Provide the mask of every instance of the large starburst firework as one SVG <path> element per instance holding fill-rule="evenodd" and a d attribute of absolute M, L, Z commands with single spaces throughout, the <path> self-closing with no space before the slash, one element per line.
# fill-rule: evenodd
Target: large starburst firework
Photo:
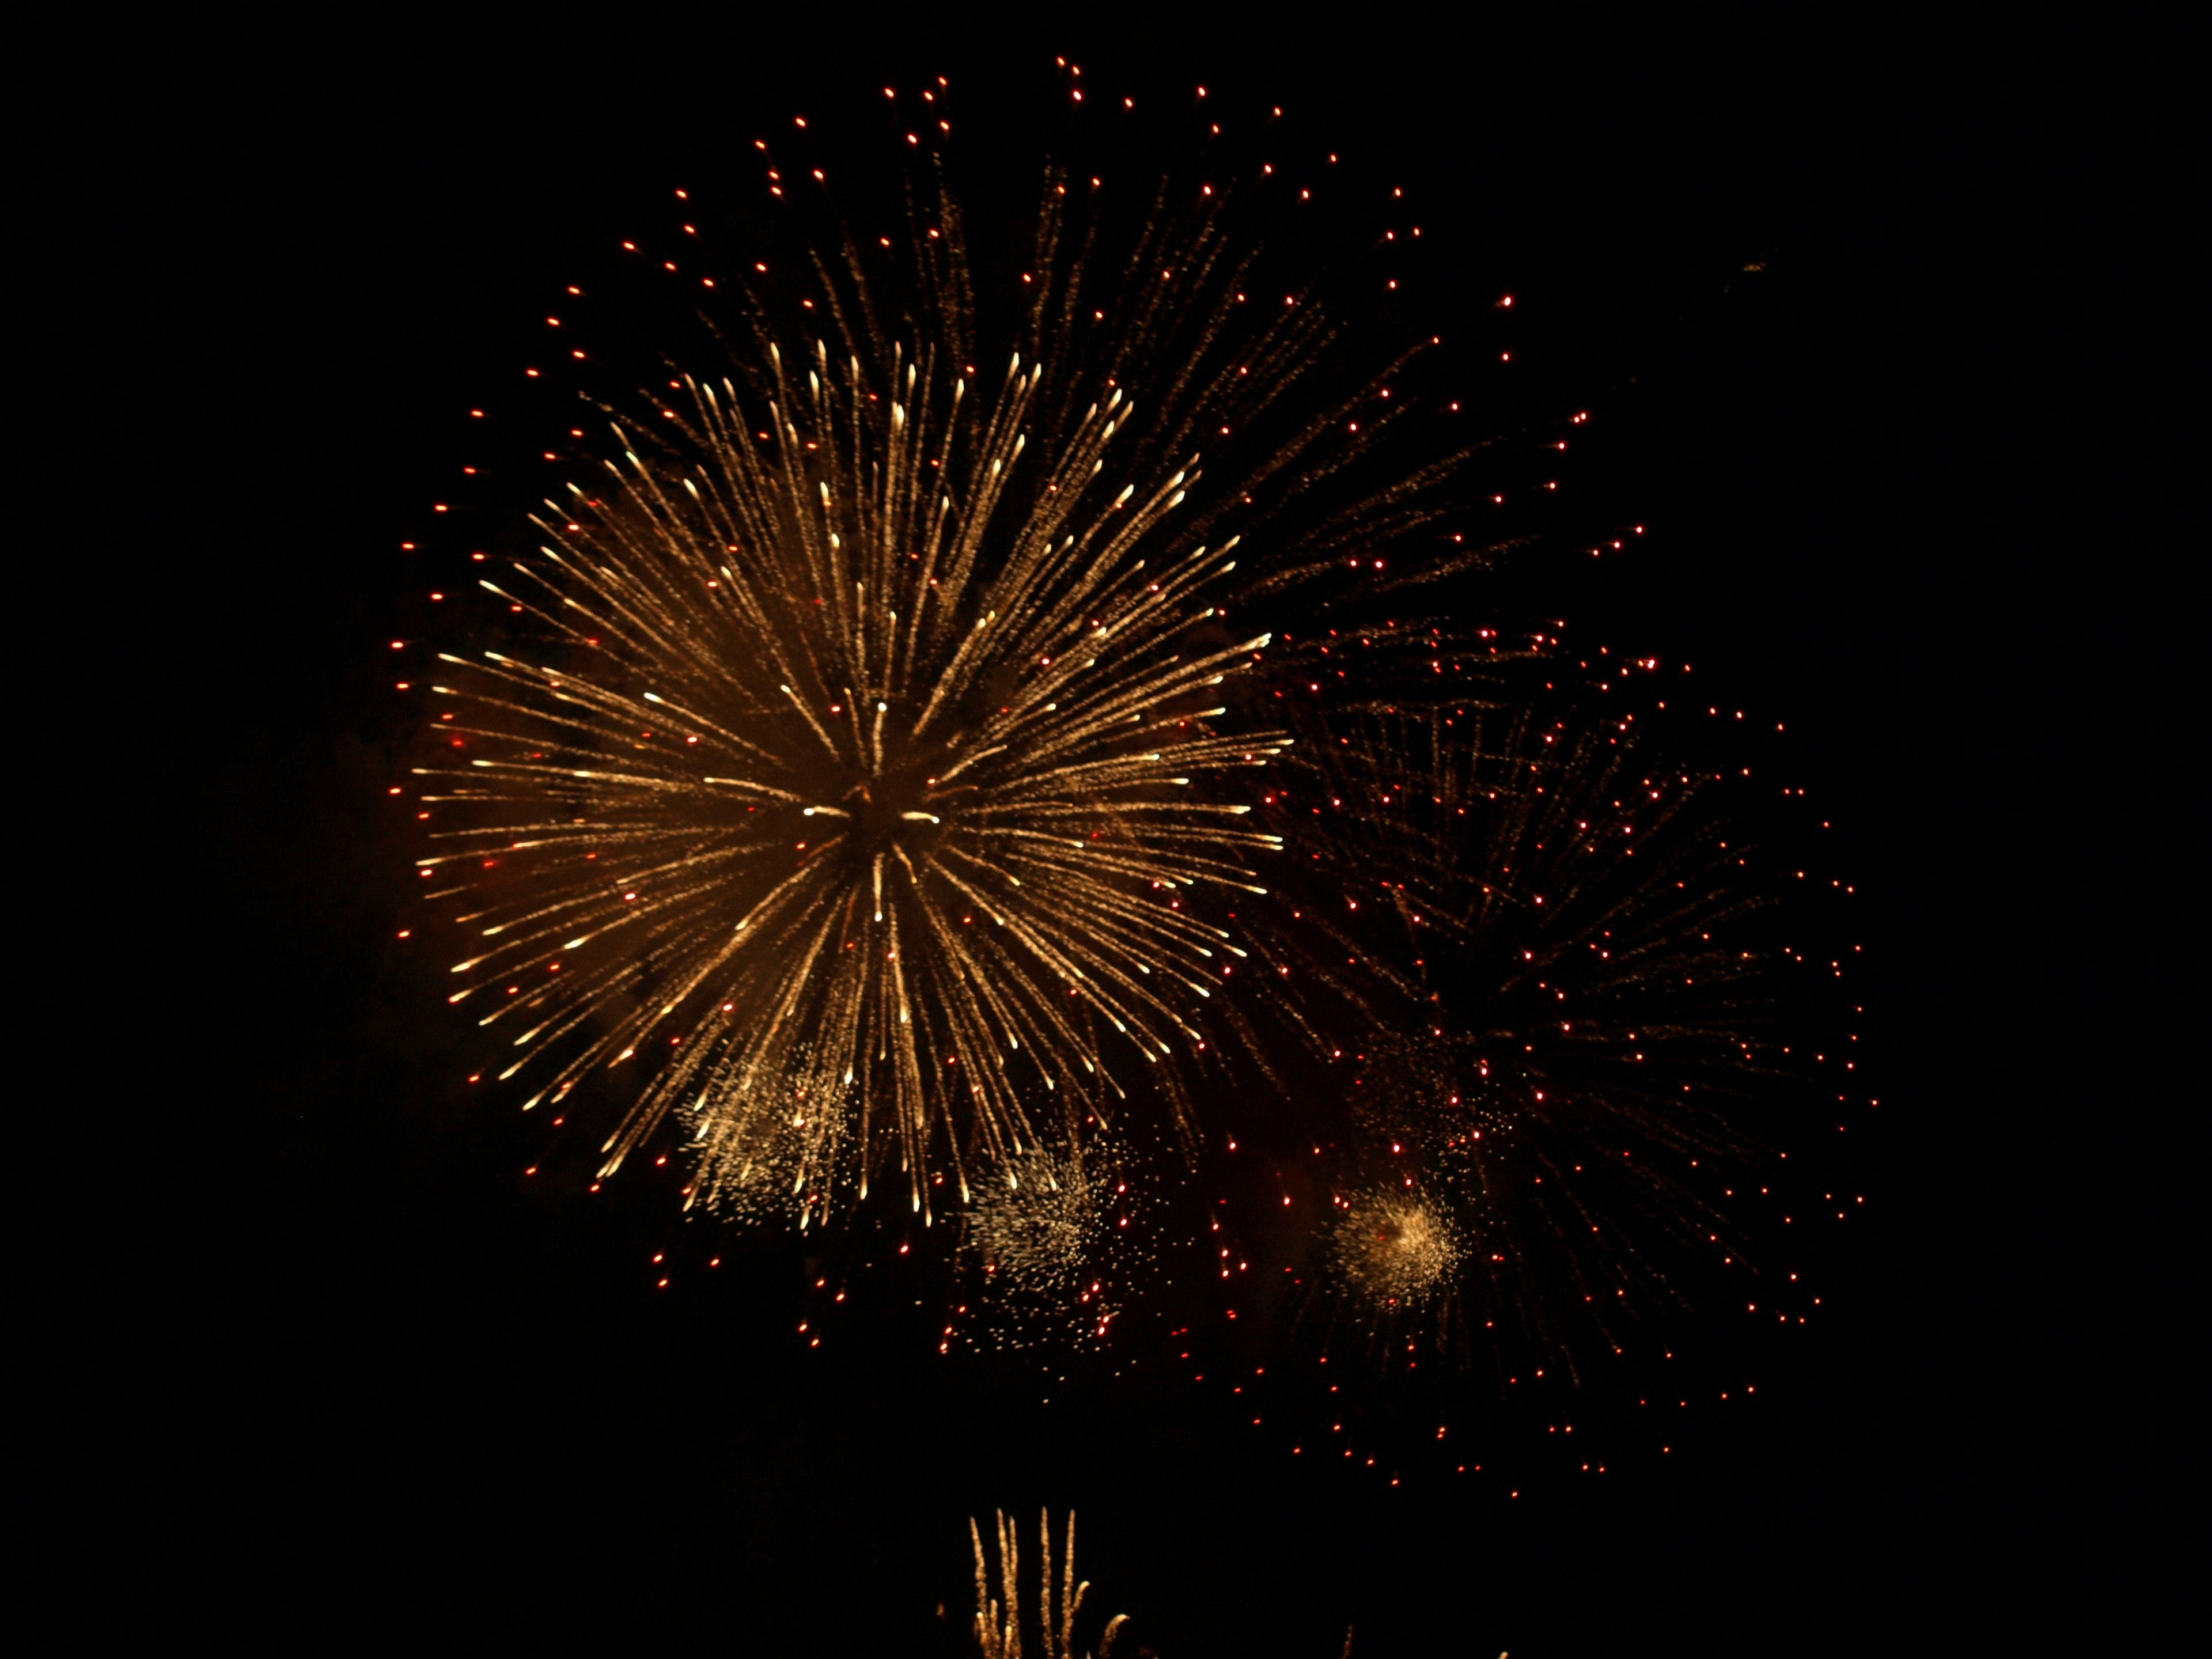
<path fill-rule="evenodd" d="M 994 315 L 974 303 L 956 202 L 942 191 L 911 211 L 904 265 L 884 268 L 849 238 L 814 265 L 823 304 L 801 320 L 742 300 L 718 325 L 727 362 L 674 374 L 641 405 L 605 409 L 605 453 L 535 516 L 540 544 L 483 583 L 530 630 L 499 648 L 442 654 L 440 693 L 471 711 L 441 724 L 433 845 L 422 860 L 474 943 L 453 969 L 536 1103 L 561 1100 L 596 1072 L 631 1068 L 630 1101 L 604 1150 L 610 1171 L 677 1114 L 696 1149 L 693 1198 L 744 1206 L 775 1192 L 805 1224 L 896 1163 L 913 1208 L 931 1214 L 933 1188 L 1110 1117 L 1136 1095 L 1185 1121 L 1189 1097 L 1178 1065 L 1206 1049 L 1208 1007 L 1243 950 L 1214 916 L 1208 896 L 1262 893 L 1278 836 L 1253 826 L 1250 774 L 1279 755 L 1285 735 L 1236 690 L 1270 641 L 1237 625 L 1247 600 L 1334 567 L 1345 544 L 1382 545 L 1435 514 L 1421 492 L 1452 471 L 1448 459 L 1395 470 L 1385 491 L 1340 477 L 1406 404 L 1346 423 L 1343 398 L 1314 376 L 1330 337 L 1318 304 L 1248 305 L 1251 264 L 1208 210 L 1187 220 L 1154 210 L 1121 240 L 1069 213 L 1067 181 L 1050 173 L 997 366 L 977 370 Z M 1256 565 L 1239 543 L 1257 526 L 1268 532 Z"/>

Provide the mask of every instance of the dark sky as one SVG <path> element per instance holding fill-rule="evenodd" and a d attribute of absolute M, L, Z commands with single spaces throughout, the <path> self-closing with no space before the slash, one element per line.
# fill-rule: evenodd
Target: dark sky
<path fill-rule="evenodd" d="M 74 205 L 41 251 L 66 287 L 73 372 L 54 418 L 89 464 L 58 567 L 136 595 L 117 680 L 133 735 L 128 798 L 92 787 L 122 881 L 104 958 L 68 994 L 152 1003 L 126 1030 L 93 1028 L 94 1076 L 62 1104 L 145 1126 L 72 1154 L 88 1206 L 116 1180 L 79 1427 L 62 1437 L 82 1513 L 59 1530 L 75 1565 L 113 1559 L 83 1617 L 217 1625 L 319 1649 L 362 1639 L 823 1652 L 932 1652 L 934 1603 L 964 1604 L 963 1516 L 994 1503 L 1080 1510 L 1087 1574 L 1165 1655 L 1330 1654 L 1352 1620 L 1363 1652 L 1851 1651 L 2036 1632 L 2133 1599 L 2105 1585 L 2142 1449 L 2120 1428 L 2156 1359 L 2142 1280 L 2099 1255 L 2115 1189 L 2173 1141 L 2167 1097 L 2116 1058 L 2170 1000 L 2129 921 L 2157 891 L 2179 796 L 2154 727 L 2182 677 L 2166 641 L 2179 555 L 2141 505 L 2171 432 L 2151 414 L 2172 211 L 2145 210 L 2129 126 L 2082 94 L 2094 71 L 2063 41 L 1909 40 L 1802 27 L 1762 37 L 1701 22 L 1619 41 L 1436 26 L 1395 10 L 1379 24 L 869 38 L 842 23 L 709 31 L 624 16 L 537 38 L 197 27 L 62 72 L 68 109 L 33 151 Z M 679 180 L 713 189 L 755 130 L 896 77 L 945 72 L 974 104 L 1035 98 L 1064 51 L 1101 85 L 1284 103 L 1313 131 L 1393 166 L 1465 257 L 1439 262 L 1440 316 L 1516 292 L 1558 387 L 1600 408 L 1588 488 L 1653 529 L 1633 560 L 1558 592 L 1583 636 L 1682 657 L 1794 732 L 1794 772 L 1830 802 L 1867 905 L 1864 1027 L 1885 1118 L 1860 1153 L 1869 1206 L 1814 1349 L 1682 1465 L 1502 1504 L 1432 1485 L 1382 1498 L 1315 1482 L 1229 1440 L 1200 1409 L 1097 1397 L 1054 1416 L 984 1374 L 931 1370 L 891 1336 L 812 1369 L 781 1334 L 782 1286 L 656 1298 L 640 1263 L 666 1231 L 661 1193 L 545 1198 L 517 1181 L 532 1136 L 457 1085 L 468 1057 L 430 972 L 397 949 L 410 847 L 384 805 L 406 739 L 380 653 L 416 584 L 393 550 L 462 459 L 460 410 L 507 391 L 550 292 Z"/>

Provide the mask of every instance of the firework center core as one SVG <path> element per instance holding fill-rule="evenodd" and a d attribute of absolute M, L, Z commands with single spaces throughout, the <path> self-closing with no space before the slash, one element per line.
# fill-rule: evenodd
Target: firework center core
<path fill-rule="evenodd" d="M 931 782 L 925 763 L 918 761 L 902 765 L 896 760 L 852 786 L 843 802 L 853 818 L 856 849 L 870 855 L 889 852 L 895 844 L 914 851 L 934 840 L 940 818 L 931 805 Z"/>

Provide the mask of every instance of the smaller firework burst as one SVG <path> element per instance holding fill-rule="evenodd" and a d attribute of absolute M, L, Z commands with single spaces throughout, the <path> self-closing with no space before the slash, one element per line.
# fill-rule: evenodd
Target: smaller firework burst
<path fill-rule="evenodd" d="M 1138 1224 L 1144 1183 L 1131 1180 L 1130 1162 L 1109 1143 L 1096 1141 L 1062 1151 L 1040 1146 L 1010 1161 L 1000 1173 L 974 1188 L 963 1217 L 964 1263 L 981 1284 L 978 1302 L 988 1312 L 977 1329 L 989 1346 L 1018 1348 L 1042 1340 L 1102 1340 L 1108 1335 L 1135 1269 L 1143 1264 L 1147 1230 Z"/>
<path fill-rule="evenodd" d="M 1377 1186 L 1340 1200 L 1329 1235 L 1328 1258 L 1335 1278 L 1382 1313 L 1412 1312 L 1431 1309 L 1449 1297 L 1467 1249 L 1462 1231 L 1446 1209 L 1418 1194 Z"/>

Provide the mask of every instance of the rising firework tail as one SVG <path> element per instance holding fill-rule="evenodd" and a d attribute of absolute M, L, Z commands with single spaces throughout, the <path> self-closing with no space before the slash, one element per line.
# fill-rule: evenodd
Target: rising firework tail
<path fill-rule="evenodd" d="M 1024 1632 L 1034 1629 L 1039 1639 L 1035 1650 L 1041 1659 L 1087 1659 L 1075 1638 L 1076 1622 L 1091 1585 L 1076 1578 L 1074 1559 L 1075 1516 L 1071 1510 L 1064 1522 L 1059 1584 L 1054 1584 L 1054 1557 L 1048 1511 L 1040 1512 L 1038 1540 L 1040 1561 L 1034 1626 L 1024 1620 L 1021 1607 L 1022 1579 L 1018 1528 L 1002 1511 L 994 1516 L 994 1553 L 988 1554 L 981 1529 L 971 1518 L 969 1528 L 974 1553 L 976 1606 L 973 1630 L 979 1659 L 1023 1659 Z M 1127 1623 L 1127 1616 L 1116 1614 L 1106 1622 L 1095 1650 L 1096 1659 L 1109 1659 Z"/>
<path fill-rule="evenodd" d="M 1040 1512 L 1038 1538 L 1040 1561 L 1034 1625 L 1023 1620 L 1019 1528 L 1003 1511 L 996 1512 L 988 1548 L 979 1524 L 970 1518 L 969 1533 L 974 1556 L 975 1605 L 972 1632 L 978 1659 L 1022 1659 L 1025 1651 L 1034 1651 L 1040 1659 L 1111 1659 L 1129 1623 L 1127 1614 L 1115 1614 L 1103 1626 L 1096 1649 L 1087 1650 L 1076 1640 L 1078 1617 L 1091 1585 L 1076 1577 L 1074 1558 L 1075 1514 L 1071 1510 L 1064 1521 L 1058 1586 L 1054 1585 L 1054 1562 L 1049 1511 Z M 1353 1646 L 1354 1631 L 1347 1626 L 1339 1659 L 1348 1659 Z M 1024 1650 L 1024 1635 L 1033 1630 L 1038 1639 L 1035 1650 Z"/>

